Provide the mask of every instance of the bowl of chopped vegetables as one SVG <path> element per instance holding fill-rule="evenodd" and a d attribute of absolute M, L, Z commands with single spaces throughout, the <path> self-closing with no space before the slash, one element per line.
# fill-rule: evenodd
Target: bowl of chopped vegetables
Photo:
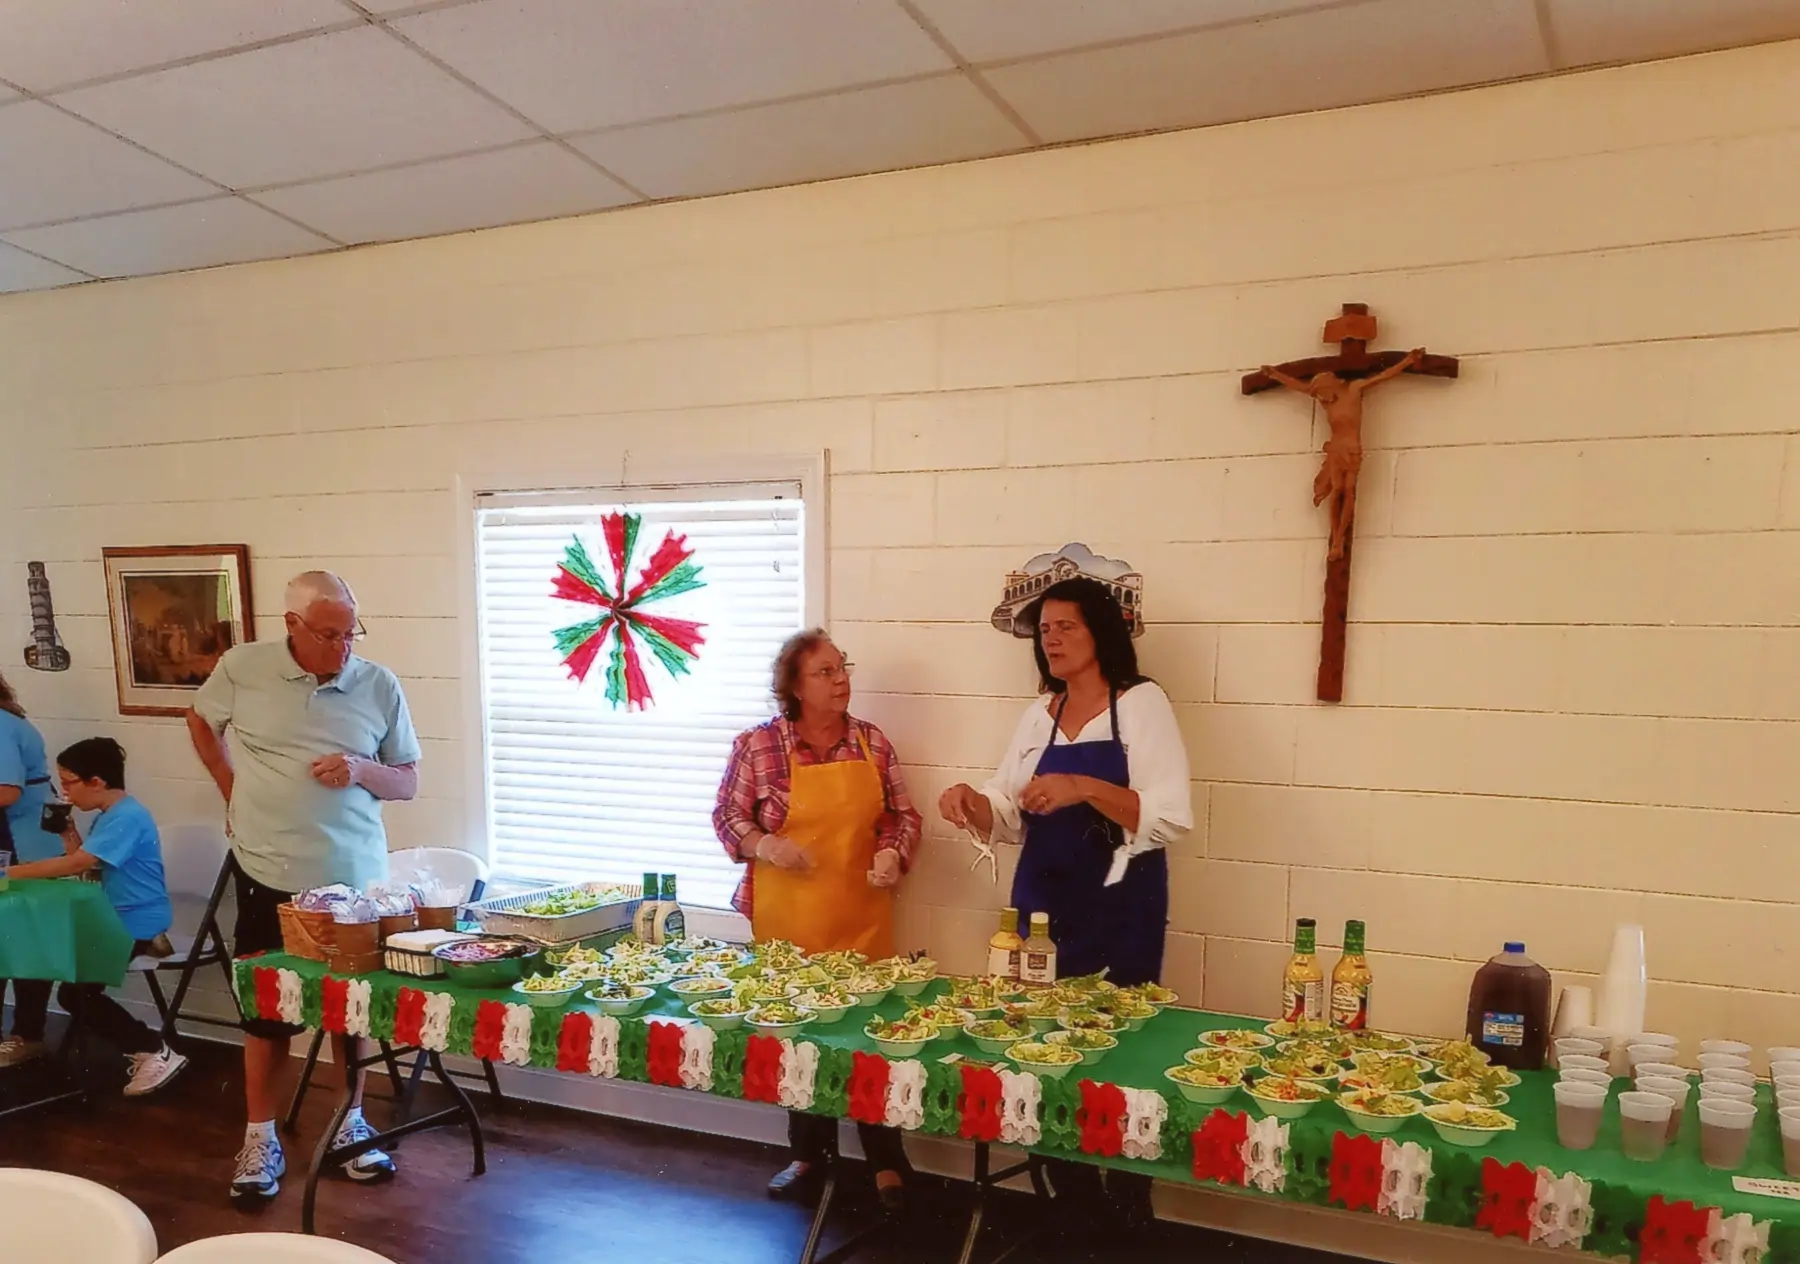
<path fill-rule="evenodd" d="M 1165 1070 L 1165 1078 L 1174 1083 L 1185 1100 L 1195 1104 L 1218 1105 L 1228 1100 L 1242 1084 L 1242 1072 L 1230 1070 L 1210 1070 L 1185 1064 Z"/>
<path fill-rule="evenodd" d="M 673 980 L 667 986 L 667 990 L 677 997 L 691 1001 L 730 993 L 734 989 L 731 981 L 720 976 L 698 975 Z"/>
<path fill-rule="evenodd" d="M 1034 1033 L 1029 1020 L 1002 1016 L 997 1018 L 973 1018 L 964 1025 L 963 1031 L 984 1054 L 1001 1055 L 1012 1045 L 1028 1038 Z"/>
<path fill-rule="evenodd" d="M 1156 983 L 1145 983 L 1122 989 L 1127 993 L 1147 1002 L 1160 1010 L 1177 1003 L 1179 996 L 1174 990 Z"/>
<path fill-rule="evenodd" d="M 1323 1053 L 1278 1052 L 1264 1057 L 1264 1067 L 1271 1075 L 1316 1081 L 1333 1080 L 1337 1078 L 1341 1069 L 1337 1060 Z"/>
<path fill-rule="evenodd" d="M 1423 1086 L 1421 1070 L 1430 1068 L 1407 1056 L 1391 1057 L 1380 1055 L 1365 1055 L 1356 1061 L 1356 1066 L 1340 1074 L 1340 1081 L 1346 1090 L 1371 1090 L 1393 1093 L 1418 1092 Z"/>
<path fill-rule="evenodd" d="M 1328 1037 L 1334 1034 L 1334 1029 L 1328 1022 L 1300 1021 L 1284 1020 L 1267 1023 L 1263 1029 L 1273 1039 L 1312 1038 Z"/>
<path fill-rule="evenodd" d="M 574 999 L 583 984 L 579 981 L 569 980 L 559 975 L 543 975 L 528 977 L 513 985 L 511 990 L 524 998 L 529 1005 L 540 1008 L 560 1008 Z"/>
<path fill-rule="evenodd" d="M 1057 1024 L 1061 1029 L 1068 1031 L 1080 1030 L 1101 1032 L 1110 1035 L 1128 1029 L 1127 1020 L 1099 1010 L 1074 1008 L 1066 1008 L 1058 1015 Z"/>
<path fill-rule="evenodd" d="M 940 1038 L 951 1035 L 964 1027 L 970 1016 L 964 1012 L 940 1001 L 932 1004 L 921 1006 L 914 1002 L 908 1002 L 908 1019 L 929 1024 L 935 1028 Z"/>
<path fill-rule="evenodd" d="M 1118 1046 L 1117 1038 L 1107 1033 L 1093 1030 L 1071 1029 L 1046 1033 L 1043 1037 L 1045 1043 L 1063 1046 L 1079 1051 L 1083 1065 L 1092 1065 L 1098 1063 L 1106 1052 Z"/>
<path fill-rule="evenodd" d="M 1013 1044 L 1005 1052 L 1005 1056 L 1022 1070 L 1048 1079 L 1061 1079 L 1082 1062 L 1082 1052 L 1064 1045 L 1028 1040 Z"/>
<path fill-rule="evenodd" d="M 1402 1094 L 1386 1092 L 1376 1089 L 1363 1089 L 1341 1093 L 1337 1101 L 1356 1128 L 1366 1133 L 1381 1135 L 1393 1133 L 1403 1126 L 1407 1119 L 1422 1112 L 1422 1105 L 1416 1098 Z"/>
<path fill-rule="evenodd" d="M 843 981 L 844 988 L 855 995 L 857 1006 L 866 1008 L 877 1005 L 889 995 L 895 984 L 892 976 L 882 972 L 864 970 L 852 975 Z"/>
<path fill-rule="evenodd" d="M 905 997 L 918 997 L 937 976 L 937 963 L 928 957 L 914 960 L 901 958 L 892 962 L 893 994 Z"/>
<path fill-rule="evenodd" d="M 1284 1120 L 1301 1119 L 1330 1095 L 1327 1089 L 1312 1081 L 1281 1075 L 1270 1075 L 1255 1080 L 1244 1086 L 1244 1090 L 1265 1114 Z"/>
<path fill-rule="evenodd" d="M 1414 1042 L 1405 1037 L 1383 1032 L 1368 1030 L 1343 1032 L 1342 1038 L 1354 1052 L 1399 1053 L 1410 1053 L 1414 1051 Z"/>
<path fill-rule="evenodd" d="M 819 1025 L 830 1025 L 839 1022 L 856 1004 L 856 996 L 836 984 L 802 990 L 794 999 L 796 1004 L 814 1012 L 814 1022 Z"/>
<path fill-rule="evenodd" d="M 1034 1033 L 1040 1034 L 1057 1028 L 1063 1007 L 1045 995 L 1003 1006 L 1003 1015 L 1020 1017 L 1028 1021 Z"/>
<path fill-rule="evenodd" d="M 540 959 L 542 947 L 524 938 L 497 936 L 480 936 L 442 944 L 432 950 L 432 956 L 444 963 L 446 980 L 458 986 L 477 989 L 509 987 L 522 979 L 528 965 Z"/>
<path fill-rule="evenodd" d="M 1435 1103 L 1460 1103 L 1479 1107 L 1496 1108 L 1506 1105 L 1510 1099 L 1509 1094 L 1497 1087 L 1489 1089 L 1474 1080 L 1433 1081 L 1420 1090 Z"/>
<path fill-rule="evenodd" d="M 1516 1122 L 1512 1117 L 1490 1108 L 1470 1106 L 1463 1103 L 1452 1102 L 1426 1106 L 1422 1112 L 1444 1142 L 1456 1146 L 1474 1148 L 1486 1146 L 1499 1134 L 1516 1129 Z"/>
<path fill-rule="evenodd" d="M 1158 1013 L 1157 1007 L 1133 995 L 1121 991 L 1111 996 L 1095 1000 L 1094 1009 L 1111 1014 L 1116 1020 L 1125 1024 L 1125 1029 L 1134 1032 L 1142 1029 L 1145 1024 Z"/>
<path fill-rule="evenodd" d="M 1199 1048 L 1187 1051 L 1183 1056 L 1185 1063 L 1198 1069 L 1218 1073 L 1230 1073 L 1240 1077 L 1247 1071 L 1259 1068 L 1263 1065 L 1263 1056 L 1252 1051 L 1211 1048 Z"/>
<path fill-rule="evenodd" d="M 698 1019 L 706 1026 L 717 1031 L 727 1031 L 734 1030 L 741 1026 L 750 1008 L 742 1002 L 732 997 L 719 997 L 698 1001 L 688 1006 L 688 1013 Z"/>
<path fill-rule="evenodd" d="M 604 1014 L 616 1017 L 627 1017 L 637 1014 L 654 995 L 654 989 L 646 986 L 609 981 L 589 989 L 585 994 Z"/>
<path fill-rule="evenodd" d="M 1238 1029 L 1221 1029 L 1202 1033 L 1200 1039 L 1203 1044 L 1217 1048 L 1254 1051 L 1270 1048 L 1275 1044 L 1275 1040 L 1270 1036 L 1250 1031 Z"/>
<path fill-rule="evenodd" d="M 889 1020 L 873 1017 L 865 1024 L 864 1032 L 875 1044 L 880 1053 L 889 1059 L 915 1057 L 928 1043 L 938 1036 L 936 1024 L 909 1018 Z"/>
<path fill-rule="evenodd" d="M 1507 1068 L 1482 1064 L 1460 1063 L 1456 1064 L 1439 1064 L 1435 1069 L 1436 1076 L 1445 1081 L 1458 1080 L 1478 1084 L 1486 1091 L 1505 1089 L 1517 1086 L 1521 1081 L 1516 1073 Z"/>
<path fill-rule="evenodd" d="M 753 1006 L 745 1016 L 744 1022 L 764 1035 L 778 1037 L 793 1036 L 816 1018 L 814 1010 L 785 1001 L 767 1001 Z"/>
<path fill-rule="evenodd" d="M 984 1015 L 998 1012 L 1005 999 L 998 988 L 988 981 L 980 979 L 958 979 L 949 986 L 939 1001 L 952 1007 Z"/>

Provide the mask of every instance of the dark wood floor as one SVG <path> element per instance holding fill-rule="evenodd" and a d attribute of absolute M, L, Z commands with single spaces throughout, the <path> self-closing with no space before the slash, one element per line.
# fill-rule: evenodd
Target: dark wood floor
<path fill-rule="evenodd" d="M 810 1213 L 766 1199 L 763 1183 L 785 1159 L 771 1147 L 521 1103 L 484 1111 L 490 1164 L 487 1176 L 472 1180 L 465 1134 L 444 1130 L 407 1139 L 399 1155 L 402 1172 L 393 1184 L 370 1188 L 334 1180 L 321 1187 L 319 1231 L 369 1247 L 402 1264 L 607 1264 L 622 1258 L 654 1258 L 665 1264 L 789 1264 L 803 1242 Z M 147 1211 L 163 1249 L 226 1232 L 297 1231 L 306 1156 L 329 1117 L 332 1094 L 313 1092 L 297 1142 L 288 1146 L 291 1171 L 278 1200 L 256 1214 L 236 1210 L 225 1195 L 233 1156 L 242 1136 L 241 1075 L 235 1048 L 199 1044 L 188 1072 L 161 1095 L 134 1102 L 106 1093 L 90 1104 L 59 1107 L 0 1121 L 0 1165 L 27 1165 L 74 1173 L 115 1187 Z M 1010 1256 L 1018 1262 L 1129 1258 L 1136 1262 L 1205 1260 L 1212 1264 L 1337 1264 L 1342 1258 L 1165 1224 L 1126 1251 L 1076 1246 L 1063 1238 Z M 954 1260 L 967 1222 L 967 1186 L 920 1177 L 904 1227 L 858 1259 L 882 1262 Z M 991 1220 L 984 1259 L 1044 1216 L 1035 1199 L 1021 1195 L 1004 1199 Z M 856 1207 L 848 1207 L 826 1240 L 859 1221 Z M 385 1106 L 371 1104 L 371 1119 L 381 1120 Z"/>

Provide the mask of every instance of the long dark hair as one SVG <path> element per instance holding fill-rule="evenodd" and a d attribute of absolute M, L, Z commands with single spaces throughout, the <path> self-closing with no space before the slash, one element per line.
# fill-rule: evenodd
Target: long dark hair
<path fill-rule="evenodd" d="M 5 678 L 3 674 L 0 674 L 0 710 L 8 712 L 20 718 L 26 718 L 25 710 L 18 700 L 16 694 Z"/>
<path fill-rule="evenodd" d="M 1076 604 L 1095 643 L 1096 658 L 1102 675 L 1112 689 L 1122 692 L 1149 679 L 1139 671 L 1135 647 L 1122 609 L 1107 587 L 1098 581 L 1083 576 L 1060 581 L 1049 588 L 1026 608 L 1021 617 L 1032 627 L 1033 649 L 1043 692 L 1062 693 L 1066 683 L 1052 675 L 1042 644 L 1041 620 L 1044 604 L 1052 600 Z"/>

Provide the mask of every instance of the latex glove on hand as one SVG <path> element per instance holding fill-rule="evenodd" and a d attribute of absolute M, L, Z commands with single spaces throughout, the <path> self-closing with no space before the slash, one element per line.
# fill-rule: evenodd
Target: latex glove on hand
<path fill-rule="evenodd" d="M 898 851 L 888 848 L 876 852 L 873 858 L 872 866 L 867 875 L 868 885 L 880 889 L 894 888 L 901 876 L 901 865 Z"/>
<path fill-rule="evenodd" d="M 941 818 L 958 829 L 970 829 L 974 802 L 982 796 L 968 784 L 957 784 L 947 789 L 940 797 L 938 806 Z"/>
<path fill-rule="evenodd" d="M 810 869 L 812 864 L 805 851 L 791 840 L 777 834 L 767 834 L 757 841 L 755 852 L 756 858 L 780 868 L 796 871 Z"/>

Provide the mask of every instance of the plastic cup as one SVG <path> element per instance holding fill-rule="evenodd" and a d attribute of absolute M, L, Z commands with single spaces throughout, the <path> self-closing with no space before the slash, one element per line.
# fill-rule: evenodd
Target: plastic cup
<path fill-rule="evenodd" d="M 1556 1105 L 1556 1122 L 1558 1141 L 1563 1147 L 1575 1150 L 1588 1150 L 1595 1144 L 1600 1126 L 1608 1093 L 1604 1086 L 1577 1081 L 1561 1080 L 1553 1088 Z"/>
<path fill-rule="evenodd" d="M 1634 1067 L 1634 1075 L 1639 1076 L 1647 1075 L 1687 1080 L 1694 1074 L 1689 1069 L 1665 1062 L 1643 1062 Z"/>
<path fill-rule="evenodd" d="M 1609 1088 L 1613 1079 L 1607 1072 L 1581 1068 L 1564 1068 L 1559 1073 L 1559 1082 L 1584 1083 Z"/>
<path fill-rule="evenodd" d="M 1768 1060 L 1772 1065 L 1783 1062 L 1800 1062 L 1800 1047 L 1780 1046 L 1771 1046 L 1766 1051 Z"/>
<path fill-rule="evenodd" d="M 1634 1161 L 1651 1162 L 1661 1157 L 1667 1145 L 1669 1120 L 1673 1112 L 1673 1102 L 1661 1094 L 1642 1092 L 1626 1092 L 1619 1096 L 1621 1143 L 1626 1156 Z"/>
<path fill-rule="evenodd" d="M 1599 1043 L 1609 1051 L 1614 1042 L 1613 1032 L 1605 1028 L 1594 1026 L 1577 1026 L 1570 1029 L 1568 1038 L 1587 1040 Z"/>
<path fill-rule="evenodd" d="M 1608 1061 L 1602 1057 L 1581 1055 L 1567 1055 L 1559 1059 L 1559 1067 L 1564 1070 L 1579 1069 L 1603 1072 L 1609 1072 L 1610 1068 Z"/>
<path fill-rule="evenodd" d="M 1749 1071 L 1735 1068 L 1709 1068 L 1702 1071 L 1701 1076 L 1702 1083 L 1724 1083 L 1750 1086 L 1755 1084 L 1755 1078 Z"/>
<path fill-rule="evenodd" d="M 1699 1055 L 1697 1060 L 1702 1070 L 1721 1068 L 1748 1070 L 1750 1066 L 1749 1058 L 1740 1055 L 1722 1052 L 1707 1052 Z"/>
<path fill-rule="evenodd" d="M 1667 1135 L 1671 1144 L 1677 1138 L 1691 1089 L 1689 1081 L 1657 1077 L 1640 1077 L 1637 1082 L 1637 1091 L 1654 1093 L 1668 1098 L 1673 1103 Z"/>
<path fill-rule="evenodd" d="M 1800 1078 L 1800 1060 L 1791 1061 L 1787 1060 L 1772 1062 L 1770 1070 L 1771 1079 L 1790 1078 Z"/>
<path fill-rule="evenodd" d="M 1756 1108 L 1748 1102 L 1713 1098 L 1701 1100 L 1699 1107 L 1702 1161 L 1709 1167 L 1721 1170 L 1734 1170 L 1742 1165 L 1747 1151 L 1756 1114 Z"/>
<path fill-rule="evenodd" d="M 1784 1076 L 1776 1078 L 1772 1081 L 1775 1093 L 1778 1097 L 1784 1092 L 1794 1095 L 1800 1095 L 1800 1076 Z"/>
<path fill-rule="evenodd" d="M 1736 1084 L 1709 1082 L 1700 1085 L 1700 1100 L 1730 1099 L 1750 1102 L 1754 1101 L 1755 1091 L 1752 1086 Z"/>
<path fill-rule="evenodd" d="M 1710 1039 L 1701 1041 L 1698 1047 L 1701 1054 L 1730 1054 L 1747 1058 L 1753 1047 L 1744 1042 L 1729 1040 Z"/>
<path fill-rule="evenodd" d="M 1787 1107 L 1780 1110 L 1778 1115 L 1783 1148 L 1784 1166 L 1787 1176 L 1800 1176 L 1800 1107 Z"/>
<path fill-rule="evenodd" d="M 1598 1042 L 1576 1038 L 1562 1038 L 1555 1041 L 1553 1045 L 1558 1065 L 1562 1065 L 1562 1059 L 1567 1056 L 1576 1056 L 1599 1057 L 1605 1053 L 1606 1047 Z"/>
<path fill-rule="evenodd" d="M 1628 1048 L 1634 1045 L 1662 1045 L 1672 1049 L 1679 1048 L 1679 1040 L 1676 1036 L 1665 1033 L 1649 1032 L 1638 1032 L 1625 1037 L 1623 1044 Z"/>

